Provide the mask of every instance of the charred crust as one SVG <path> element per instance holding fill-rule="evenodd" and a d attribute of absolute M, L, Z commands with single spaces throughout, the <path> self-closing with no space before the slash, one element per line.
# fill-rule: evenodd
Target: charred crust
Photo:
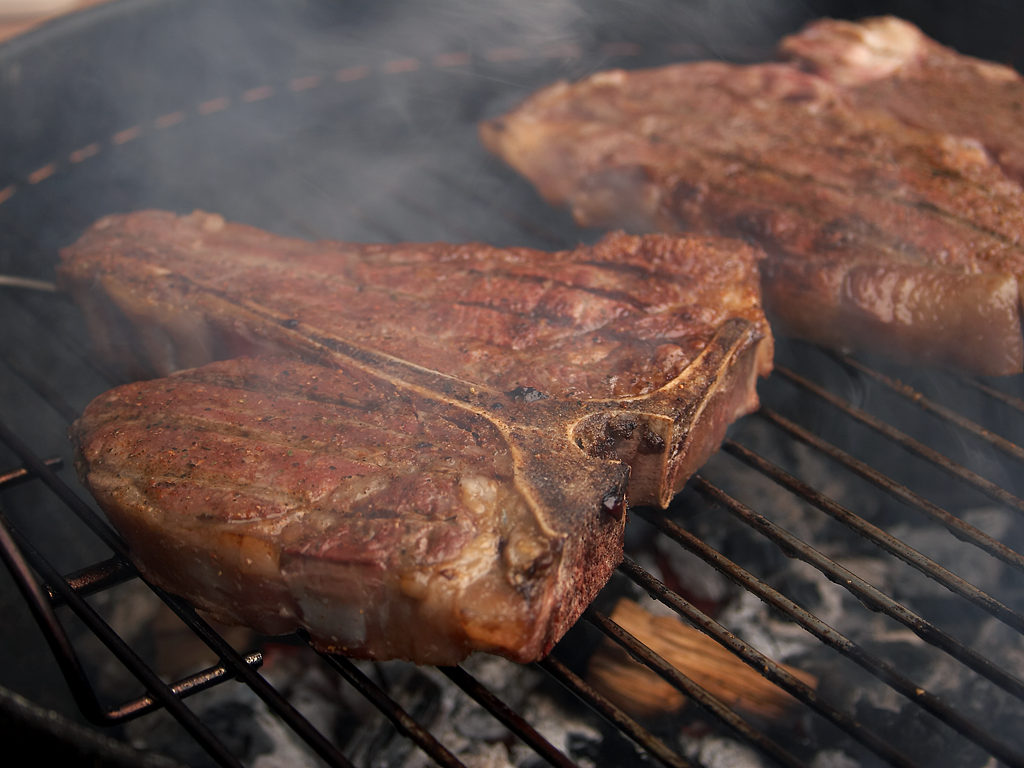
<path fill-rule="evenodd" d="M 638 436 L 638 442 L 637 449 L 639 453 L 646 454 L 658 454 L 664 452 L 666 446 L 664 438 L 660 435 L 652 430 L 649 425 L 643 424 L 640 428 Z"/>
<path fill-rule="evenodd" d="M 506 395 L 516 402 L 530 403 L 540 401 L 548 398 L 548 395 L 537 389 L 531 386 L 520 386 L 505 393 Z"/>
<path fill-rule="evenodd" d="M 636 418 L 631 416 L 609 419 L 606 425 L 606 432 L 609 438 L 617 441 L 629 439 L 637 428 L 638 424 Z"/>
<path fill-rule="evenodd" d="M 732 227 L 736 234 L 757 241 L 773 237 L 775 229 L 775 213 L 770 210 L 764 209 L 762 210 L 752 210 L 744 211 L 734 216 L 732 220 Z"/>

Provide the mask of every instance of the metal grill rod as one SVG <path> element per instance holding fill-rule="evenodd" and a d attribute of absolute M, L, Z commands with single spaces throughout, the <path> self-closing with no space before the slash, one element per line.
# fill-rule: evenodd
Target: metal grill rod
<path fill-rule="evenodd" d="M 215 665 L 182 679 L 170 685 L 170 689 L 176 696 L 185 697 L 208 689 L 233 678 L 224 665 Z M 111 719 L 121 722 L 133 719 L 161 708 L 161 704 L 148 696 L 144 696 L 107 711 Z M 262 666 L 263 656 L 261 652 L 252 652 L 245 657 L 246 662 L 254 669 Z"/>
<path fill-rule="evenodd" d="M 642 568 L 627 555 L 618 569 L 654 598 L 672 609 L 733 653 L 745 663 L 818 713 L 892 765 L 904 768 L 913 768 L 914 763 L 883 739 L 822 699 L 814 689 L 794 676 L 786 669 L 748 644 Z M 641 516 L 650 520 L 645 511 Z"/>
<path fill-rule="evenodd" d="M 450 768 L 466 768 L 463 764 L 426 729 L 413 718 L 360 670 L 347 658 L 314 649 L 319 655 L 389 719 L 401 732 L 412 740 L 440 765 Z M 308 642 L 308 636 L 303 632 L 298 633 Z"/>
<path fill-rule="evenodd" d="M 184 601 L 148 583 L 151 590 L 216 654 L 235 677 L 243 682 L 322 758 L 332 765 L 350 766 L 348 759 L 304 717 L 264 678 L 247 664 L 245 658 L 205 621 Z M 118 535 L 20 440 L 10 430 L 4 423 L 0 421 L 0 441 L 4 442 L 17 454 L 29 471 L 36 475 L 105 543 L 118 555 L 127 559 L 127 549 Z M 54 579 L 47 578 L 67 600 L 64 589 L 74 595 L 73 591 L 57 574 Z"/>
<path fill-rule="evenodd" d="M 793 768 L 805 768 L 806 764 L 753 727 L 726 705 L 684 674 L 606 615 L 594 609 L 590 609 L 584 615 L 585 619 L 600 630 L 639 662 L 654 672 L 735 731 L 739 735 L 771 756 L 781 764 Z"/>
<path fill-rule="evenodd" d="M 232 671 L 233 675 L 245 683 L 257 696 L 322 758 L 331 765 L 345 767 L 352 765 L 347 758 L 278 691 L 255 670 L 246 665 L 242 656 L 215 630 L 206 622 L 199 617 L 194 608 L 183 600 L 167 593 L 153 585 L 149 585 L 158 597 L 173 610 L 200 639 L 207 644 Z"/>
<path fill-rule="evenodd" d="M 692 763 L 667 747 L 662 741 L 645 729 L 572 671 L 552 654 L 536 663 L 577 697 L 588 704 L 592 709 L 605 718 L 621 732 L 628 736 L 659 761 L 671 768 L 694 768 Z"/>
<path fill-rule="evenodd" d="M 974 526 L 969 524 L 870 466 L 769 408 L 763 407 L 757 411 L 757 415 L 871 483 L 897 500 L 930 516 L 949 530 L 956 537 L 969 543 L 1012 566 L 1024 571 L 1024 556 L 1011 549 Z"/>
<path fill-rule="evenodd" d="M 105 544 L 115 553 L 124 559 L 129 560 L 127 548 L 120 536 L 58 477 L 56 473 L 41 460 L 35 454 L 23 441 L 14 434 L 6 424 L 0 421 L 0 441 L 6 444 L 18 457 L 33 476 L 37 477 Z"/>
<path fill-rule="evenodd" d="M 556 748 L 523 718 L 460 666 L 438 667 L 438 669 L 450 680 L 502 723 L 547 762 L 557 768 L 575 768 L 576 764 Z"/>
<path fill-rule="evenodd" d="M 927 413 L 953 424 L 964 431 L 987 443 L 1017 461 L 1024 462 L 1024 448 L 1000 435 L 989 430 L 949 408 L 929 398 L 914 388 L 875 369 L 847 355 L 831 355 L 842 365 L 869 378 L 902 397 Z"/>
<path fill-rule="evenodd" d="M 32 474 L 26 467 L 19 467 L 0 473 L 0 488 L 8 488 L 13 487 L 34 478 Z M 56 470 L 63 466 L 63 461 L 59 458 L 44 459 L 44 464 L 49 467 Z"/>
<path fill-rule="evenodd" d="M 116 633 L 88 604 L 60 579 L 59 573 L 12 528 L 5 515 L 0 512 L 0 543 L 4 559 L 30 604 L 58 657 L 62 670 L 69 680 L 74 679 L 80 684 L 73 686 L 73 693 L 84 714 L 100 724 L 107 720 L 106 714 L 93 694 L 87 679 L 59 622 L 47 603 L 42 590 L 34 580 L 22 552 L 31 558 L 33 568 L 57 588 L 68 605 L 102 643 L 109 648 L 113 653 L 209 754 L 220 766 L 242 766 L 226 747 Z M 89 697 L 81 695 L 88 690 Z"/>
<path fill-rule="evenodd" d="M 660 516 L 647 516 L 646 519 L 662 532 L 736 583 L 786 615 L 821 641 L 846 656 L 868 672 L 929 712 L 969 739 L 1011 765 L 1024 768 L 1024 758 L 971 722 L 962 717 L 954 708 L 905 677 L 889 663 L 868 652 L 827 624 L 704 543 L 672 521 Z M 733 504 L 741 505 L 713 486 L 706 484 L 713 498 L 719 495 Z"/>
<path fill-rule="evenodd" d="M 140 576 L 134 566 L 119 556 L 115 556 L 64 576 L 64 581 L 80 595 L 86 596 L 105 590 Z M 62 600 L 59 594 L 49 585 L 43 585 L 53 605 L 62 605 Z"/>
<path fill-rule="evenodd" d="M 1021 413 L 1024 413 L 1024 400 L 1004 392 L 982 381 L 964 376 L 958 376 L 957 379 L 961 383 Z"/>
<path fill-rule="evenodd" d="M 1024 512 L 1024 500 L 1007 491 L 996 484 L 960 464 L 955 462 L 885 422 L 853 406 L 848 402 L 832 394 L 808 379 L 783 366 L 778 366 L 773 370 L 782 377 L 830 404 L 851 418 L 881 434 L 896 444 L 937 466 L 980 491 L 994 500 L 1020 512 Z"/>
<path fill-rule="evenodd" d="M 922 618 L 814 548 L 741 503 L 699 475 L 695 479 L 695 487 L 700 493 L 724 506 L 730 513 L 771 540 L 785 552 L 813 566 L 835 583 L 845 588 L 865 605 L 900 622 L 928 643 L 942 650 L 1013 695 L 1024 700 L 1024 682 L 980 655 Z"/>
<path fill-rule="evenodd" d="M 744 446 L 732 440 L 727 440 L 722 444 L 725 451 L 822 511 L 949 590 L 973 603 L 1015 630 L 1024 634 L 1024 617 L 1014 611 L 988 594 L 869 522 Z"/>
<path fill-rule="evenodd" d="M 71 644 L 53 609 L 65 603 L 60 592 L 54 587 L 38 584 L 29 570 L 22 549 L 18 547 L 10 531 L 5 526 L 1 532 L 4 558 L 39 625 L 69 686 L 72 697 L 81 710 L 94 722 L 110 724 L 123 722 L 162 707 L 152 696 L 143 696 L 106 710 L 101 706 Z M 121 583 L 137 575 L 133 567 L 116 557 L 81 571 L 79 576 L 65 577 L 64 582 L 79 596 L 86 596 Z M 208 668 L 171 684 L 170 689 L 177 696 L 184 697 L 208 688 L 231 677 L 222 665 Z M 0 474 L 0 488 L 8 488 L 32 477 L 27 470 L 21 468 Z M 254 668 L 262 665 L 262 653 L 251 653 L 245 661 Z M 48 466 L 60 466 L 60 460 L 50 460 Z"/>

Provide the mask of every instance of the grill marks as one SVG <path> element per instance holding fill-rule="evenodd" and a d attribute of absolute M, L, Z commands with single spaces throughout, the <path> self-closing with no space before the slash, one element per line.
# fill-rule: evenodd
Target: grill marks
<path fill-rule="evenodd" d="M 842 183 L 850 178 L 831 181 L 820 175 L 795 173 L 792 169 L 769 164 L 732 153 L 713 153 L 725 162 L 741 163 L 753 174 L 763 174 L 763 183 L 770 185 L 772 181 L 779 180 L 786 182 L 787 186 L 795 185 L 819 188 L 833 192 L 838 196 L 847 199 L 845 205 L 853 207 L 859 204 L 871 205 L 871 213 L 877 213 L 873 200 L 892 203 L 925 217 L 935 217 L 945 221 L 946 226 L 967 228 L 991 238 L 996 242 L 1015 247 L 1019 246 L 1019 231 L 997 220 L 990 226 L 985 226 L 983 221 L 965 216 L 951 209 L 954 199 L 961 205 L 967 196 L 983 198 L 977 210 L 986 215 L 1005 207 L 1005 196 L 995 196 L 991 188 L 972 182 L 960 174 L 946 175 L 951 180 L 964 181 L 963 188 L 952 189 L 946 201 L 950 207 L 945 207 L 908 190 L 906 185 L 895 182 L 887 184 L 880 177 L 866 178 L 859 184 Z M 914 253 L 918 258 L 924 257 L 925 251 L 897 238 L 896 230 L 887 230 L 891 233 L 886 237 L 884 225 L 874 227 L 874 241 L 880 249 L 890 252 Z M 943 172 L 933 166 L 924 172 L 932 177 Z M 790 204 L 807 215 L 808 210 L 797 203 Z M 924 227 L 935 228 L 936 222 L 930 219 Z M 865 221 L 863 217 L 855 214 L 849 217 Z M 806 193 L 801 193 L 796 200 L 806 199 Z M 767 194 L 760 197 L 747 199 L 765 199 Z M 901 243 L 902 247 L 894 247 L 893 243 Z M 722 189 L 727 195 L 732 190 Z"/>
<path fill-rule="evenodd" d="M 957 135 L 914 128 L 889 114 L 856 107 L 842 88 L 788 64 L 737 65 L 700 61 L 648 70 L 602 72 L 573 84 L 558 83 L 535 93 L 515 111 L 480 126 L 483 143 L 534 183 L 548 202 L 569 205 L 581 224 L 733 235 L 759 243 L 769 255 L 762 272 L 767 307 L 785 332 L 828 346 L 885 352 L 904 361 L 955 366 L 990 375 L 1016 374 L 1024 365 L 1020 286 L 1024 279 L 1024 192 L 976 142 Z"/>
<path fill-rule="evenodd" d="M 552 395 L 584 393 L 600 398 L 649 392 L 680 374 L 682 364 L 707 343 L 717 318 L 739 310 L 757 324 L 757 297 L 748 290 L 722 294 L 720 285 L 746 285 L 754 251 L 706 240 L 693 247 L 708 250 L 709 257 L 692 261 L 668 238 L 615 235 L 594 246 L 540 257 L 528 249 L 497 249 L 478 244 L 391 245 L 316 243 L 279 238 L 202 214 L 182 218 L 151 212 L 103 220 L 72 249 L 76 256 L 61 269 L 70 283 L 85 260 L 95 267 L 110 294 L 153 290 L 164 301 L 163 315 L 186 312 L 181 303 L 207 306 L 213 337 L 238 335 L 230 304 L 298 334 L 365 347 L 429 369 L 440 359 L 457 356 L 445 373 L 502 391 L 526 385 Z M 631 369 L 612 381 L 604 374 L 625 365 Z M 643 362 L 652 358 L 669 366 L 652 371 Z M 239 354 L 229 343 L 219 356 Z M 242 353 L 252 348 L 252 339 L 242 339 Z M 215 297 L 226 305 L 218 310 L 211 303 Z M 704 295 L 710 282 L 714 297 Z M 174 327 L 161 317 L 159 326 Z M 81 281 L 97 279 L 92 272 Z"/>
<path fill-rule="evenodd" d="M 871 238 L 854 232 L 861 248 L 876 248 L 902 259 L 927 260 L 941 241 L 950 252 L 948 261 L 973 265 L 979 250 L 995 254 L 1005 245 L 1018 271 L 1024 268 L 1024 254 L 1019 250 L 1024 194 L 995 171 L 990 159 L 975 146 L 954 137 L 913 130 L 883 116 L 859 113 L 808 77 L 776 64 L 744 70 L 719 63 L 701 63 L 678 68 L 694 75 L 697 85 L 691 92 L 692 101 L 711 107 L 703 112 L 681 109 L 677 103 L 645 102 L 610 88 L 602 89 L 611 99 L 633 105 L 633 111 L 608 120 L 608 125 L 623 128 L 628 120 L 636 121 L 648 142 L 653 135 L 664 135 L 668 146 L 657 145 L 659 154 L 675 158 L 673 165 L 685 165 L 698 152 L 715 192 L 774 208 L 791 208 L 815 224 L 823 218 L 835 220 L 838 209 L 850 211 L 845 218 L 876 222 Z M 814 99 L 758 99 L 759 94 L 773 89 L 795 94 L 814 93 Z M 966 248 L 963 228 L 992 239 L 956 253 L 956 245 Z M 630 85 L 643 95 L 649 91 L 636 82 L 645 76 L 666 78 L 660 73 L 631 73 Z M 721 87 L 722 81 L 739 82 L 733 87 Z M 656 110 L 639 118 L 637 110 Z M 757 132 L 750 131 L 750 120 L 756 121 Z M 677 140 L 683 131 L 688 141 Z"/>
<path fill-rule="evenodd" d="M 443 315 L 453 303 L 486 314 L 491 312 L 517 319 L 540 317 L 559 327 L 580 319 L 578 307 L 589 308 L 594 331 L 607 319 L 625 311 L 642 312 L 660 311 L 643 298 L 618 288 L 618 280 L 607 275 L 611 267 L 601 264 L 574 264 L 570 278 L 562 279 L 549 273 L 538 273 L 536 263 L 516 269 L 515 263 L 493 262 L 480 265 L 478 260 L 466 263 L 457 258 L 436 260 L 426 263 L 391 259 L 374 261 L 372 247 L 357 247 L 367 259 L 347 266 L 342 275 L 332 264 L 313 263 L 290 293 L 308 301 L 314 285 L 324 285 L 330 297 L 344 299 L 347 314 L 358 315 L 379 304 L 381 299 L 396 307 L 395 316 L 431 318 Z M 676 281 L 678 277 L 662 274 L 663 284 Z M 439 261 L 445 265 L 441 275 L 436 268 Z M 636 269 L 635 278 L 648 277 Z M 407 290 L 405 286 L 416 286 L 416 291 Z M 533 286 L 533 290 L 524 290 L 524 286 Z"/>
<path fill-rule="evenodd" d="M 508 480 L 512 475 L 505 444 L 489 425 L 465 422 L 453 414 L 433 412 L 428 404 L 402 404 L 393 392 L 359 393 L 374 384 L 357 373 L 330 379 L 331 391 L 315 393 L 318 369 L 283 360 L 266 367 L 246 365 L 244 378 L 230 378 L 239 368 L 210 366 L 171 377 L 159 391 L 150 384 L 129 385 L 110 392 L 92 425 L 92 439 L 106 444 L 105 453 L 115 455 L 119 466 L 132 466 L 131 475 L 117 471 L 154 505 L 185 515 L 209 516 L 217 509 L 227 513 L 226 519 L 261 521 L 296 511 L 314 514 L 325 505 L 331 509 L 330 517 L 360 517 L 376 504 L 372 517 L 395 516 L 403 475 L 451 476 L 454 482 L 459 470 L 449 461 L 457 453 L 463 468 L 477 464 L 479 473 Z M 154 422 L 149 411 L 173 414 L 173 420 Z M 335 502 L 334 495 L 360 501 L 348 508 Z"/>

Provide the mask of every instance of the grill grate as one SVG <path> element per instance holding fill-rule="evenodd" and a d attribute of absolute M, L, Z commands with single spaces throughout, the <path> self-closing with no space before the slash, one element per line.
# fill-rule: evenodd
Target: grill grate
<path fill-rule="evenodd" d="M 114 555 L 63 577 L 5 514 L 1 538 L 6 560 L 45 631 L 79 707 L 92 721 L 109 726 L 139 717 L 165 706 L 217 764 L 238 765 L 240 760 L 188 707 L 185 698 L 236 678 L 249 687 L 329 765 L 351 765 L 334 738 L 322 732 L 256 671 L 262 662 L 261 653 L 240 654 L 189 608 L 170 596 L 155 592 L 222 659 L 220 663 L 175 683 L 166 683 L 84 599 L 137 577 L 118 538 L 62 478 L 58 462 L 37 457 L 7 426 L 0 426 L 0 438 L 23 463 L 0 478 L 3 488 L 39 482 L 72 514 L 85 522 Z M 642 508 L 633 514 L 816 637 L 1006 765 L 1024 765 L 1024 756 L 1010 734 L 1000 733 L 903 673 L 899 663 L 858 643 L 688 530 L 678 517 L 692 514 L 692 503 L 664 514 Z M 704 508 L 718 507 L 790 556 L 810 564 L 869 608 L 899 621 L 931 646 L 946 653 L 1018 699 L 1024 699 L 1024 683 L 1000 661 L 979 652 L 877 588 L 839 562 L 740 501 L 702 474 L 683 492 L 689 502 L 702 496 Z M 886 763 L 902 766 L 927 764 L 890 736 L 859 721 L 857 715 L 831 702 L 828 690 L 816 691 L 658 579 L 631 557 L 626 557 L 619 574 L 678 613 Z M 736 438 L 727 441 L 717 463 L 727 454 L 838 521 L 890 556 L 901 559 L 949 592 L 951 600 L 967 601 L 999 620 L 1020 637 L 1024 624 L 1021 613 L 755 452 Z M 807 765 L 805 745 L 795 752 L 779 735 L 751 722 L 678 671 L 596 607 L 585 613 L 586 621 L 662 677 L 776 765 Z M 766 404 L 759 413 L 761 420 L 796 442 L 806 443 L 911 507 L 922 511 L 962 540 L 961 547 L 976 547 L 1014 571 L 1020 570 L 1020 554 L 787 418 Z M 71 609 L 149 691 L 146 696 L 104 708 L 56 611 Z M 565 658 L 564 641 L 551 658 L 537 665 L 637 744 L 641 751 L 667 765 L 693 765 L 693 761 L 592 688 Z M 394 723 L 395 728 L 441 765 L 455 766 L 463 763 L 361 668 L 346 659 L 324 656 L 326 663 Z M 576 765 L 518 711 L 462 667 L 441 670 L 449 681 L 474 699 L 548 763 L 559 766 Z M 953 461 L 943 456 L 935 463 L 963 483 L 991 496 L 988 485 L 979 485 Z M 863 412 L 828 394 L 850 420 L 869 420 Z M 818 395 L 820 389 L 785 367 L 781 376 Z M 842 362 L 875 382 L 884 374 L 845 358 Z M 933 410 L 931 400 L 910 396 L 924 408 Z M 1010 595 L 1017 605 L 1021 602 L 1020 590 Z M 960 430 L 962 418 L 948 419 Z"/>

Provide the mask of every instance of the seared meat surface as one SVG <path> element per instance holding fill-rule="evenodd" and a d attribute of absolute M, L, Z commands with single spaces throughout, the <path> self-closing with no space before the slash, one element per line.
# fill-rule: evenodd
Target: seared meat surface
<path fill-rule="evenodd" d="M 203 212 L 180 217 L 167 212 L 149 211 L 103 218 L 63 253 L 57 279 L 84 309 L 101 357 L 130 376 L 161 374 L 256 350 L 292 350 L 316 361 L 331 356 L 336 341 L 365 348 L 502 391 L 528 386 L 547 396 L 614 397 L 649 393 L 676 377 L 701 352 L 726 318 L 741 317 L 767 337 L 755 275 L 759 251 L 739 242 L 702 238 L 609 236 L 593 246 L 554 254 L 522 248 L 500 249 L 481 244 L 375 244 L 317 243 L 277 236 Z"/>
<path fill-rule="evenodd" d="M 760 244 L 769 256 L 762 266 L 765 306 L 781 331 L 829 346 L 885 352 L 906 361 L 958 367 L 986 374 L 1019 373 L 1024 362 L 1018 281 L 1024 273 L 1024 191 L 971 139 L 912 127 L 886 113 L 856 107 L 838 85 L 788 64 L 737 65 L 700 61 L 641 71 L 605 71 L 575 83 L 560 82 L 536 93 L 510 113 L 480 126 L 484 144 L 535 184 L 546 201 L 570 207 L 581 224 L 742 236 Z"/>
<path fill-rule="evenodd" d="M 868 18 L 857 22 L 825 19 L 811 23 L 799 33 L 783 39 L 779 47 L 781 57 L 842 87 L 846 96 L 860 108 L 883 110 L 911 125 L 977 139 L 1006 173 L 1020 182 L 1024 177 L 1024 121 L 1020 118 L 1024 103 L 1024 78 L 1011 67 L 962 54 L 931 39 L 910 22 L 890 16 Z"/>
<path fill-rule="evenodd" d="M 626 503 L 664 505 L 718 445 L 731 421 L 756 407 L 755 380 L 771 368 L 772 339 L 759 302 L 756 250 L 738 241 L 699 237 L 609 235 L 596 245 L 558 253 L 468 245 L 359 245 L 295 241 L 198 213 L 185 217 L 151 212 L 105 218 L 64 253 L 59 279 L 83 304 L 109 360 L 152 348 L 146 365 L 164 369 L 254 350 L 265 356 L 232 359 L 118 388 L 95 399 L 73 428 L 81 477 L 127 541 L 145 576 L 216 616 L 274 634 L 305 626 L 319 647 L 356 656 L 451 664 L 476 649 L 527 661 L 546 653 L 594 597 L 620 559 Z"/>

